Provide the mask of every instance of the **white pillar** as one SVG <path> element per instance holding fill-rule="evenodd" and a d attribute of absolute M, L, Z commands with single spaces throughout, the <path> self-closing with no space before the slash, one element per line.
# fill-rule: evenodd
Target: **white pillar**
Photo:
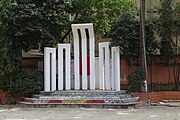
<path fill-rule="evenodd" d="M 81 45 L 82 50 L 81 48 L 82 54 L 82 88 L 83 90 L 87 90 L 87 38 L 86 34 L 85 29 L 84 30 L 81 26 L 82 29 L 80 30 L 81 34 L 82 42 L 81 40 L 82 45 L 81 43 L 82 47 Z"/>
<path fill-rule="evenodd" d="M 110 53 L 109 46 L 109 42 L 102 42 L 104 43 L 99 43 L 99 89 L 103 89 L 104 91 L 104 89 L 109 90 L 111 89 L 110 84 Z"/>
<path fill-rule="evenodd" d="M 120 52 L 119 47 L 112 47 L 112 80 L 111 78 L 112 82 L 112 90 L 119 91 L 120 91 Z"/>
<path fill-rule="evenodd" d="M 90 88 L 91 90 L 95 90 L 95 40 L 94 33 L 93 24 L 91 24 L 88 26 L 89 36 L 89 40 L 90 44 L 89 42 L 90 54 Z"/>
<path fill-rule="evenodd" d="M 81 48 L 82 52 L 82 89 L 85 90 L 87 89 L 87 44 L 88 40 L 87 42 L 86 28 L 89 34 L 89 38 L 90 58 L 90 89 L 95 89 L 95 58 L 94 54 L 95 50 L 94 46 L 95 47 L 94 43 L 95 43 L 94 37 L 93 24 L 91 23 L 87 23 L 89 24 L 72 24 L 72 28 L 74 39 L 74 59 L 75 65 L 74 63 L 75 77 L 75 89 L 79 89 L 80 88 L 79 85 L 80 84 L 79 81 L 80 81 L 79 78 L 79 41 L 80 37 L 78 35 L 78 30 L 80 30 L 82 41 L 81 39 L 82 44 Z"/>
<path fill-rule="evenodd" d="M 79 56 L 80 58 L 79 53 L 79 39 L 80 39 L 78 35 L 77 27 L 76 26 L 72 24 L 72 30 L 74 38 L 74 74 L 75 78 L 74 76 L 75 80 L 75 90 L 79 90 L 80 88 L 80 74 L 79 69 L 80 71 L 79 64 Z"/>
<path fill-rule="evenodd" d="M 66 81 L 65 90 L 70 90 L 71 83 L 70 80 L 70 60 L 71 62 L 70 53 L 70 44 L 58 44 L 58 90 L 63 90 L 63 84 L 64 78 L 66 78 L 65 81 Z M 63 55 L 63 50 L 65 50 L 65 60 L 64 62 Z M 63 66 L 64 64 L 65 62 L 65 77 L 64 74 L 64 70 L 63 72 L 64 66 Z"/>
<path fill-rule="evenodd" d="M 52 48 L 46 47 L 44 49 L 44 91 L 52 91 L 56 90 L 56 48 Z"/>

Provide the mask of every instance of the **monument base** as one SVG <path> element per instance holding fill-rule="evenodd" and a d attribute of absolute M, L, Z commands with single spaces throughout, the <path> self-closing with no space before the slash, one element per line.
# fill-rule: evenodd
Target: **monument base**
<path fill-rule="evenodd" d="M 139 101 L 139 97 L 133 97 L 133 95 L 131 94 L 127 94 L 125 90 L 124 92 L 123 90 L 119 92 L 115 91 L 94 90 L 70 90 L 68 91 L 61 91 L 45 92 L 43 91 L 39 93 L 41 94 L 35 94 L 30 98 L 24 98 L 24 101 L 20 101 L 19 103 L 24 106 L 39 107 L 73 107 L 71 108 L 78 107 L 83 107 L 98 108 L 122 108 L 130 106 L 134 106 L 143 102 Z"/>

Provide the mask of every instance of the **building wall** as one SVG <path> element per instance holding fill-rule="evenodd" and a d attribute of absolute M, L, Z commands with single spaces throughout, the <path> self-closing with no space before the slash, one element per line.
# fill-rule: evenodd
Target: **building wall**
<path fill-rule="evenodd" d="M 146 2 L 146 9 L 149 13 L 151 11 L 154 12 L 152 11 L 156 12 L 160 7 L 160 0 L 145 0 Z M 138 6 L 140 6 L 140 0 L 134 0 L 134 3 Z M 172 0 L 175 5 L 177 3 L 180 2 L 179 0 Z"/>

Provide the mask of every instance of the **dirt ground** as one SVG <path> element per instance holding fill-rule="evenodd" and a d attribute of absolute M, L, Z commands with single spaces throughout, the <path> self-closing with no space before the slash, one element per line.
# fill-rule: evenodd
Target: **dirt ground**
<path fill-rule="evenodd" d="M 127 109 L 110 109 L 90 108 L 28 108 L 14 107 L 0 106 L 0 120 L 180 120 L 180 107 L 174 107 L 156 106 L 152 107 L 145 106 L 140 108 L 134 109 L 129 108 Z"/>

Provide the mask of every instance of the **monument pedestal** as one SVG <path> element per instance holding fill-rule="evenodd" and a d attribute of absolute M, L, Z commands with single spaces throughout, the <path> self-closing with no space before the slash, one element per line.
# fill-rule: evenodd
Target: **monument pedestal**
<path fill-rule="evenodd" d="M 96 90 L 68 90 L 64 91 L 60 91 L 46 92 L 43 91 L 38 94 L 33 95 L 32 98 L 25 98 L 23 102 L 22 100 L 20 103 L 25 106 L 38 107 L 73 107 L 71 108 L 78 107 L 93 107 L 98 108 L 96 107 L 105 108 L 121 108 L 130 106 L 134 106 L 142 102 L 139 101 L 139 97 L 133 97 L 132 94 L 127 94 L 126 91 L 114 91 Z"/>

